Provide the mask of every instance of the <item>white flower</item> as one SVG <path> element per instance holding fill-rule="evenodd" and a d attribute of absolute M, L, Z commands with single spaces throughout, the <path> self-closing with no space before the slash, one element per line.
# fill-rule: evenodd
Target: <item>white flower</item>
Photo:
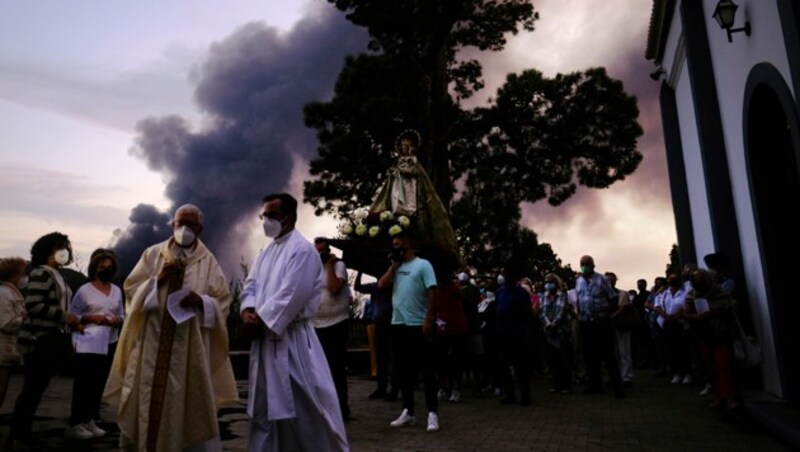
<path fill-rule="evenodd" d="M 379 226 L 373 226 L 369 228 L 369 236 L 371 237 L 375 237 L 379 234 L 381 230 Z"/>
<path fill-rule="evenodd" d="M 408 217 L 404 216 L 400 216 L 398 219 L 398 224 L 404 228 L 409 226 L 410 224 L 410 220 Z"/>
<path fill-rule="evenodd" d="M 341 233 L 345 235 L 350 235 L 352 234 L 354 230 L 352 224 L 348 223 L 341 227 Z"/>
<path fill-rule="evenodd" d="M 362 207 L 357 209 L 353 212 L 353 216 L 356 221 L 361 222 L 368 217 L 369 212 L 368 208 L 364 207 Z"/>
<path fill-rule="evenodd" d="M 383 221 L 391 221 L 393 218 L 393 214 L 389 211 L 382 211 L 380 215 L 380 220 Z"/>
<path fill-rule="evenodd" d="M 404 229 L 398 225 L 393 225 L 389 230 L 389 234 L 392 236 L 399 234 Z"/>
<path fill-rule="evenodd" d="M 362 224 L 358 224 L 355 229 L 355 231 L 356 235 L 360 236 L 364 236 L 366 234 L 367 230 L 367 229 L 366 225 Z"/>

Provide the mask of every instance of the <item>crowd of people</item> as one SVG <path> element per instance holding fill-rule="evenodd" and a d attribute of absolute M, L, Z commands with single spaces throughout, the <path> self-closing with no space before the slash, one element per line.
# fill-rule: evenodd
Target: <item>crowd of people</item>
<path fill-rule="evenodd" d="M 114 283 L 118 268 L 114 251 L 100 248 L 91 254 L 87 275 L 65 268 L 75 260 L 68 236 L 56 231 L 34 241 L 29 261 L 16 256 L 0 259 L 0 403 L 5 395 L 14 366 L 22 366 L 23 386 L 14 404 L 9 434 L 2 447 L 6 450 L 41 450 L 32 428 L 38 406 L 52 378 L 62 369 L 72 369 L 73 379 L 71 414 L 64 435 L 66 441 L 85 441 L 106 435 L 99 414 L 103 401 L 116 412 L 120 449 L 141 451 L 222 450 L 217 412 L 240 399 L 230 360 L 227 321 L 233 297 L 229 284 L 213 254 L 199 238 L 203 230 L 204 214 L 197 206 L 185 204 L 174 211 L 171 237 L 146 249 L 121 286 Z M 247 412 L 250 417 L 249 450 L 314 450 L 323 443 L 326 450 L 348 450 L 344 422 L 347 415 L 347 389 L 344 358 L 347 330 L 339 327 L 349 321 L 349 292 L 340 266 L 326 254 L 330 252 L 325 243 L 312 244 L 295 229 L 298 202 L 289 194 L 272 194 L 263 199 L 261 209 L 265 235 L 274 241 L 255 258 L 240 295 L 240 317 L 246 334 L 252 339 Z"/>
<path fill-rule="evenodd" d="M 248 403 L 250 450 L 328 450 L 349 450 L 345 424 L 349 418 L 347 352 L 349 321 L 367 321 L 374 326 L 377 386 L 370 400 L 400 401 L 400 415 L 386 424 L 399 429 L 417 423 L 416 392 L 419 387 L 424 395 L 427 432 L 440 430 L 440 402 L 461 403 L 467 397 L 497 397 L 500 404 L 536 405 L 531 380 L 537 373 L 547 377 L 550 392 L 569 396 L 579 384 L 585 394 L 610 392 L 621 399 L 634 383 L 634 369 L 651 368 L 668 375 L 670 383 L 703 385 L 702 394 L 714 394 L 713 406 L 731 409 L 737 406 L 731 347 L 736 304 L 723 255 L 708 255 L 705 269 L 692 264 L 669 270 L 648 290 L 646 280 L 637 281 L 637 290 L 619 290 L 614 272 L 598 273 L 592 256 L 583 256 L 572 288 L 553 272 L 531 279 L 524 268 L 510 265 L 489 273 L 466 268 L 447 272 L 419 256 L 414 236 L 402 232 L 394 235 L 384 274 L 365 284 L 359 272 L 351 289 L 345 263 L 332 252 L 328 238 L 305 239 L 295 228 L 298 201 L 286 193 L 265 196 L 261 203 L 264 234 L 272 240 L 251 265 L 240 296 L 240 315 L 244 331 L 251 340 Z M 116 410 L 122 450 L 221 450 L 217 410 L 239 399 L 230 360 L 226 322 L 233 297 L 227 281 L 213 254 L 199 239 L 203 229 L 203 211 L 189 204 L 177 208 L 172 219 L 173 236 L 146 249 L 120 288 L 115 282 L 118 261 L 112 249 L 97 249 L 91 256 L 85 281 L 74 287 L 60 270 L 74 260 L 69 237 L 56 231 L 40 238 L 32 245 L 30 260 L 14 257 L 0 259 L 0 402 L 4 399 L 11 370 L 21 364 L 25 383 L 14 405 L 9 446 L 36 444 L 31 429 L 41 398 L 65 357 L 71 357 L 74 374 L 71 415 L 63 436 L 73 442 L 104 436 L 99 412 L 103 400 Z M 369 318 L 353 320 L 350 308 L 355 293 L 369 296 Z"/>
<path fill-rule="evenodd" d="M 619 290 L 614 272 L 597 273 L 592 256 L 582 256 L 573 287 L 568 287 L 556 273 L 546 273 L 539 284 L 524 276 L 524 269 L 507 267 L 491 273 L 466 269 L 447 275 L 430 268 L 420 273 L 414 268 L 427 268 L 426 262 L 409 249 L 409 239 L 395 239 L 399 257 L 374 286 L 361 283 L 361 274 L 357 275 L 355 290 L 370 296 L 372 318 L 364 319 L 392 332 L 378 337 L 373 346 L 378 350 L 377 388 L 369 399 L 395 400 L 394 390 L 387 391 L 387 381 L 404 391 L 401 415 L 389 424 L 398 428 L 416 423 L 412 388 L 421 376 L 428 416 L 427 431 L 439 429 L 438 402 L 460 403 L 466 388 L 473 397 L 498 397 L 500 404 L 532 405 L 531 376 L 537 373 L 549 382 L 548 392 L 569 395 L 580 384 L 584 394 L 604 393 L 608 387 L 612 395 L 622 399 L 634 384 L 634 369 L 653 369 L 657 375 L 666 375 L 670 384 L 697 385 L 700 396 L 712 396 L 710 407 L 732 409 L 738 406 L 732 350 L 736 303 L 731 294 L 733 282 L 728 274 L 725 256 L 716 252 L 705 257 L 707 269 L 693 264 L 668 269 L 648 290 L 646 279 L 637 280 L 637 290 Z M 391 284 L 393 278 L 403 278 L 396 282 L 391 293 L 376 291 Z M 394 310 L 391 317 L 384 312 L 385 307 Z M 405 278 L 415 279 L 413 287 Z M 410 301 L 409 293 L 419 298 Z"/>
<path fill-rule="evenodd" d="M 272 240 L 251 263 L 238 300 L 241 329 L 250 341 L 247 401 L 249 451 L 349 450 L 345 424 L 350 418 L 347 350 L 352 321 L 368 321 L 373 341 L 376 387 L 369 400 L 399 401 L 399 417 L 385 420 L 392 429 L 413 426 L 417 421 L 416 389 L 425 394 L 425 430 L 436 433 L 442 425 L 440 402 L 461 403 L 468 397 L 497 397 L 500 404 L 536 405 L 531 378 L 545 375 L 551 393 L 570 396 L 579 384 L 585 394 L 609 392 L 621 399 L 634 384 L 634 370 L 650 367 L 667 376 L 672 384 L 703 384 L 701 395 L 714 394 L 712 406 L 733 409 L 739 403 L 731 359 L 736 305 L 724 255 L 706 255 L 704 269 L 692 264 L 659 275 L 649 290 L 645 279 L 637 280 L 637 290 L 620 290 L 614 272 L 597 272 L 591 255 L 580 257 L 580 271 L 563 281 L 556 269 L 536 276 L 517 261 L 495 269 L 456 268 L 422 257 L 430 244 L 454 256 L 459 251 L 446 209 L 416 155 L 421 135 L 410 128 L 399 135 L 395 144 L 397 158 L 368 213 L 405 219 L 405 225 L 391 233 L 391 254 L 371 268 L 377 281 L 365 283 L 359 271 L 351 288 L 345 262 L 333 253 L 329 238 L 306 239 L 297 229 L 297 200 L 287 193 L 268 194 L 259 204 L 264 236 Z M 235 297 L 219 263 L 201 240 L 205 214 L 194 204 L 178 206 L 172 217 L 172 236 L 145 249 L 129 275 L 119 275 L 114 250 L 99 248 L 91 255 L 86 276 L 66 267 L 75 260 L 68 236 L 55 231 L 34 241 L 29 260 L 17 257 L 0 258 L 0 403 L 4 400 L 11 372 L 21 365 L 24 382 L 14 404 L 9 437 L 3 448 L 37 450 L 32 428 L 35 414 L 52 377 L 70 361 L 74 375 L 71 414 L 63 436 L 69 441 L 86 441 L 106 434 L 99 412 L 103 401 L 116 412 L 120 450 L 174 451 L 187 450 L 221 450 L 217 411 L 239 399 L 229 354 L 228 316 Z M 350 306 L 358 292 L 370 299 L 367 319 L 354 319 Z"/>

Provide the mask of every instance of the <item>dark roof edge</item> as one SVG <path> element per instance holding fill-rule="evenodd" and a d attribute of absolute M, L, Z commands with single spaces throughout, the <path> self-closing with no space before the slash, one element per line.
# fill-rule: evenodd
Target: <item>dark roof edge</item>
<path fill-rule="evenodd" d="M 653 4 L 652 8 L 645 55 L 646 59 L 654 61 L 658 63 L 662 60 L 667 34 L 668 34 L 675 7 L 676 0 L 653 0 Z"/>

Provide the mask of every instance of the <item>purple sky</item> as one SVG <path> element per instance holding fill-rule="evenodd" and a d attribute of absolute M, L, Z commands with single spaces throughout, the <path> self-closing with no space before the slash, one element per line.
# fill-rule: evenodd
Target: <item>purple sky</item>
<path fill-rule="evenodd" d="M 234 0 L 225 9 L 186 0 L 163 3 L 150 0 L 122 5 L 93 0 L 78 8 L 66 3 L 44 6 L 22 0 L 11 0 L 0 5 L 0 29 L 6 39 L 0 40 L 0 167 L 5 170 L 0 182 L 0 255 L 28 255 L 31 242 L 54 229 L 68 234 L 81 257 L 130 229 L 132 213 L 137 221 L 159 221 L 175 202 L 195 201 L 212 214 L 214 227 L 227 228 L 223 238 L 237 245 L 220 252 L 229 267 L 248 260 L 266 243 L 254 218 L 258 206 L 248 203 L 263 191 L 286 187 L 297 195 L 307 174 L 307 160 L 314 153 L 313 133 L 301 130 L 298 102 L 329 96 L 338 67 L 337 55 L 358 47 L 358 32 L 345 32 L 340 19 L 324 11 L 331 7 L 322 0 L 273 2 Z M 512 37 L 504 53 L 481 55 L 488 87 L 472 101 L 485 103 L 508 73 L 536 67 L 548 76 L 605 65 L 610 75 L 623 81 L 628 92 L 637 95 L 644 134 L 638 145 L 645 158 L 634 175 L 606 190 L 580 191 L 558 209 L 542 203 L 524 207 L 524 222 L 538 233 L 540 241 L 549 242 L 562 260 L 576 266 L 581 254 L 593 254 L 599 271 L 616 271 L 622 288 L 632 288 L 640 276 L 649 280 L 662 273 L 675 237 L 657 98 L 658 84 L 648 77 L 653 65 L 643 58 L 651 3 L 640 0 L 538 0 L 533 3 L 542 15 L 535 32 Z M 178 158 L 183 151 L 209 158 L 231 143 L 237 143 L 234 160 L 221 171 L 208 171 L 199 160 Z M 335 222 L 315 217 L 304 206 L 298 227 L 308 236 L 335 234 Z M 272 153 L 266 162 L 258 159 L 258 148 Z M 209 188 L 211 180 L 215 187 L 230 187 L 233 195 Z M 303 85 L 299 79 L 314 77 L 315 85 Z"/>

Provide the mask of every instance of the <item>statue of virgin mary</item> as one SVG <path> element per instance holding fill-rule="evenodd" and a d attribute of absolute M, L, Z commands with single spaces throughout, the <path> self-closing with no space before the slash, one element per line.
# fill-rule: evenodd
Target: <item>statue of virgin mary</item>
<path fill-rule="evenodd" d="M 417 158 L 416 153 L 421 143 L 420 135 L 415 130 L 407 130 L 398 135 L 395 144 L 397 162 L 390 170 L 386 181 L 379 191 L 369 211 L 377 213 L 389 211 L 396 216 L 403 215 L 412 218 L 416 237 L 458 257 L 458 250 L 454 232 L 447 213 L 429 177 Z"/>

